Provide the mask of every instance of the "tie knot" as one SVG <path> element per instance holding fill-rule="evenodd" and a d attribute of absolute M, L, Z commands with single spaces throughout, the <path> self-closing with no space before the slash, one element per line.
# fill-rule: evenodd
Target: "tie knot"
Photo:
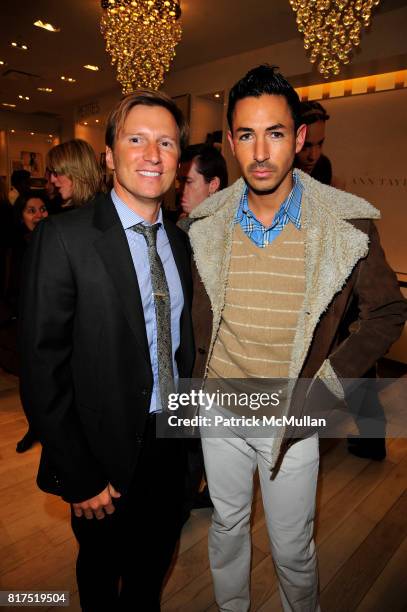
<path fill-rule="evenodd" d="M 148 246 L 156 246 L 156 240 L 157 232 L 161 224 L 159 223 L 152 225 L 147 226 L 140 223 L 133 226 L 131 229 L 137 233 L 141 234 L 144 236 Z"/>

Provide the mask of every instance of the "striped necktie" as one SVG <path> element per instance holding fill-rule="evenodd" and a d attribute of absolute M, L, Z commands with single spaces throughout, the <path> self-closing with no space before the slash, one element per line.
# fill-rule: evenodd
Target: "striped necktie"
<path fill-rule="evenodd" d="M 161 406 L 164 411 L 167 410 L 167 402 L 168 394 L 175 391 L 173 366 L 172 351 L 171 324 L 171 306 L 169 290 L 163 266 L 157 251 L 157 234 L 160 224 L 158 223 L 151 226 L 147 226 L 139 223 L 131 228 L 135 232 L 143 235 L 147 243 L 155 310 L 157 330 L 157 352 L 159 385 Z"/>

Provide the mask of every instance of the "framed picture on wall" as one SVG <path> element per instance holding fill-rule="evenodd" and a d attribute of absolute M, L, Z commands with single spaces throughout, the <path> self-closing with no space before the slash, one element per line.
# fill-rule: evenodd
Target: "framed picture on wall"
<path fill-rule="evenodd" d="M 20 156 L 23 169 L 28 170 L 31 174 L 31 178 L 39 178 L 44 176 L 43 158 L 41 153 L 37 152 L 21 151 Z"/>

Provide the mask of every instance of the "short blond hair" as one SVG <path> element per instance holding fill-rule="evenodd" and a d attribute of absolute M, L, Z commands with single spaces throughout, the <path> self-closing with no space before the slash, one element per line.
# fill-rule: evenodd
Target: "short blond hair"
<path fill-rule="evenodd" d="M 65 175 L 72 180 L 73 186 L 73 192 L 72 199 L 76 205 L 80 205 L 91 199 L 99 192 L 105 191 L 102 170 L 97 160 L 93 149 L 86 141 L 79 139 L 74 139 L 55 146 L 48 152 L 46 159 L 47 169 L 51 172 Z"/>
<path fill-rule="evenodd" d="M 105 143 L 109 148 L 113 149 L 116 137 L 123 128 L 127 117 L 132 108 L 138 105 L 142 105 L 151 107 L 158 106 L 164 108 L 170 112 L 176 123 L 179 131 L 180 147 L 181 149 L 185 147 L 188 139 L 188 124 L 182 112 L 171 98 L 163 92 L 146 89 L 139 89 L 123 97 L 109 115 L 107 122 L 105 138 Z"/>

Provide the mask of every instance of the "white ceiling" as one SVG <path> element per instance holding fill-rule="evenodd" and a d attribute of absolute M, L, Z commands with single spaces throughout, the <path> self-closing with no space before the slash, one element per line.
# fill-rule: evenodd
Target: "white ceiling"
<path fill-rule="evenodd" d="M 62 108 L 79 100 L 92 97 L 117 87 L 114 70 L 110 65 L 110 59 L 104 49 L 104 41 L 100 32 L 99 23 L 102 11 L 99 0 L 0 0 L 0 59 L 7 62 L 7 66 L 0 66 L 0 102 L 17 103 L 17 112 L 57 114 Z M 298 37 L 294 16 L 288 0 L 182 0 L 183 38 L 177 49 L 177 55 L 171 70 L 177 70 Z M 37 18 L 61 27 L 60 33 L 51 33 L 32 25 Z M 384 12 L 406 4 L 406 0 L 382 0 L 379 11 Z M 26 52 L 12 48 L 9 43 L 14 40 L 24 42 L 31 48 Z M 102 69 L 96 73 L 83 69 L 83 64 L 97 64 Z M 74 84 L 65 83 L 59 79 L 62 74 L 78 79 Z M 54 94 L 40 93 L 36 87 L 52 87 Z M 18 94 L 29 95 L 30 101 L 18 101 Z"/>

